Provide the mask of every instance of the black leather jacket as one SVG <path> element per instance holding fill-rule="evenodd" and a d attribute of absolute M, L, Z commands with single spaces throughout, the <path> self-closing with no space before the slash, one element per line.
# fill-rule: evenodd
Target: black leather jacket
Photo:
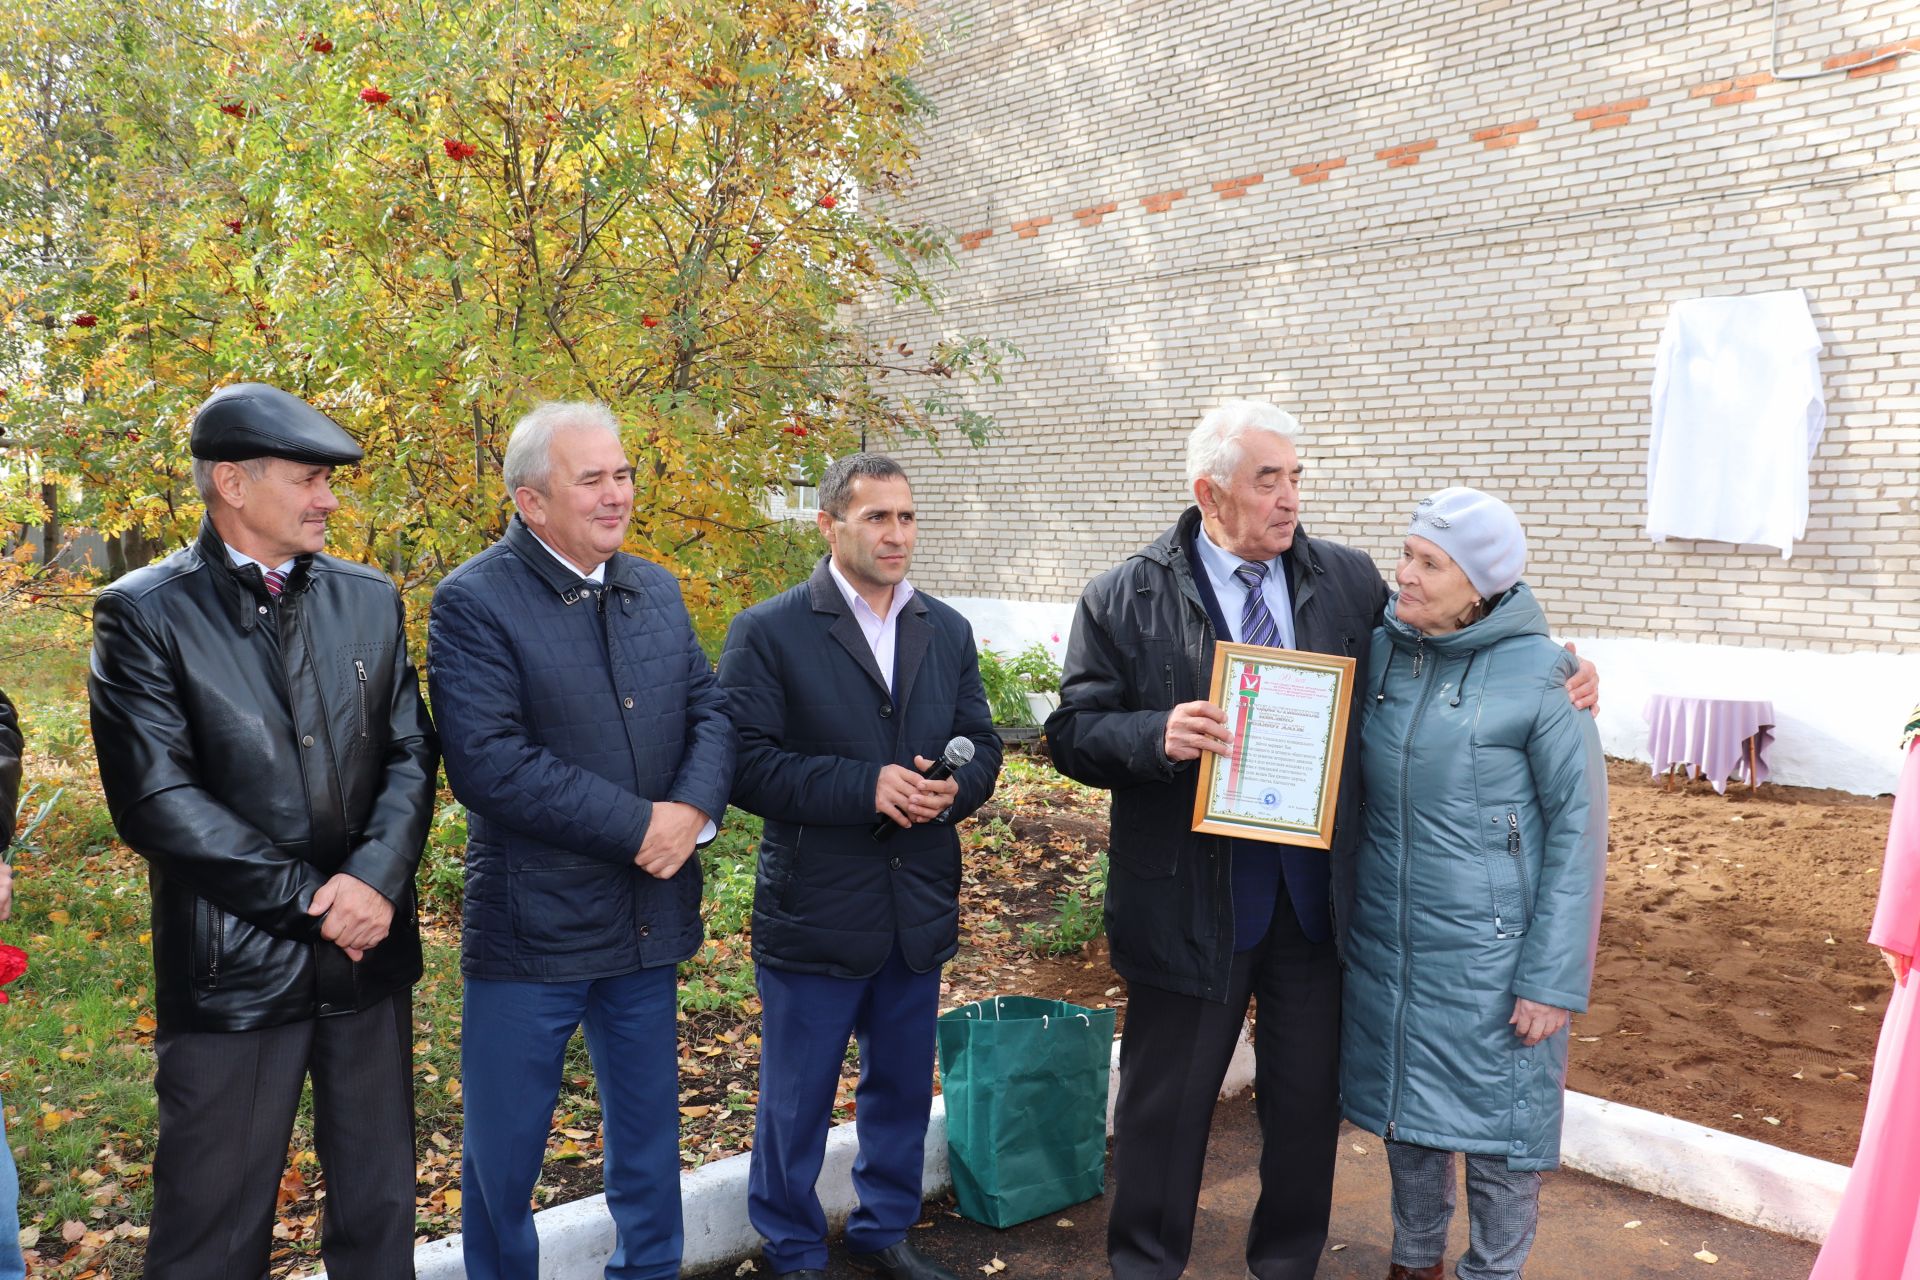
<path fill-rule="evenodd" d="M 149 862 L 158 1020 L 162 1031 L 240 1031 L 362 1010 L 418 979 L 422 964 L 412 882 L 431 818 L 438 751 L 405 644 L 402 605 L 392 582 L 370 569 L 322 555 L 300 557 L 277 604 L 253 565 L 235 569 L 209 521 L 196 544 L 120 580 L 98 595 L 89 688 L 94 742 L 111 815 L 122 838 Z M 320 920 L 305 913 L 314 892 L 340 870 L 368 884 L 395 904 L 390 934 L 358 963 L 320 936 Z"/>

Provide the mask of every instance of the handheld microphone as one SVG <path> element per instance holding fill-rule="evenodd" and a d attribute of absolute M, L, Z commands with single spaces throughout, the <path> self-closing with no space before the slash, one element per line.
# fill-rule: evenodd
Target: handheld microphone
<path fill-rule="evenodd" d="M 975 744 L 968 737 L 954 736 L 947 744 L 940 759 L 921 772 L 922 776 L 930 780 L 941 780 L 950 777 L 955 770 L 971 762 L 976 752 Z M 876 841 L 885 841 L 899 827 L 891 818 L 883 818 L 871 828 L 870 835 Z"/>

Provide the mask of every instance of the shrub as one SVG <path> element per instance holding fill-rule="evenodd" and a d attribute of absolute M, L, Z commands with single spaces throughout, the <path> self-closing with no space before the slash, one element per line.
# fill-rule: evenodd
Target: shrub
<path fill-rule="evenodd" d="M 1041 643 L 1037 642 L 1009 657 L 1004 657 L 990 647 L 981 648 L 978 655 L 980 673 L 995 725 L 1022 726 L 1035 722 L 1025 697 L 1030 692 L 1058 693 L 1060 669 L 1058 662 Z"/>

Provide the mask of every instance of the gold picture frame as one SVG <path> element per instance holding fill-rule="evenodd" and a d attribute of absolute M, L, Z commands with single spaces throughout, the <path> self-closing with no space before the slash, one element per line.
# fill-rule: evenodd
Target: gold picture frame
<path fill-rule="evenodd" d="M 1232 756 L 1203 751 L 1193 816 L 1193 831 L 1324 850 L 1330 849 L 1344 758 L 1356 661 L 1349 657 L 1222 642 L 1216 644 L 1208 698 L 1227 712 L 1227 725 L 1235 740 Z"/>

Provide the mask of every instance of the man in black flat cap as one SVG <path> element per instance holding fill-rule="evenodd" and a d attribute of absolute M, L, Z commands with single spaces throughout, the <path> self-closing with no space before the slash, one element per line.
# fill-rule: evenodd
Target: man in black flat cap
<path fill-rule="evenodd" d="M 147 1280 L 254 1280 L 267 1274 L 278 1187 L 304 1078 L 313 1077 L 315 1145 L 327 1183 L 322 1253 L 329 1273 L 354 1280 L 412 1277 L 414 1215 L 411 987 L 422 971 L 413 882 L 431 816 L 438 749 L 406 650 L 402 605 L 393 584 L 376 571 L 321 554 L 328 518 L 340 505 L 329 487 L 334 467 L 359 461 L 363 451 L 334 421 L 293 395 L 259 384 L 238 384 L 219 391 L 196 412 L 191 435 L 194 481 L 208 508 L 197 543 L 119 580 L 96 598 L 90 688 L 94 742 L 111 814 L 122 839 L 150 863 L 159 1129 L 146 1268 Z"/>

